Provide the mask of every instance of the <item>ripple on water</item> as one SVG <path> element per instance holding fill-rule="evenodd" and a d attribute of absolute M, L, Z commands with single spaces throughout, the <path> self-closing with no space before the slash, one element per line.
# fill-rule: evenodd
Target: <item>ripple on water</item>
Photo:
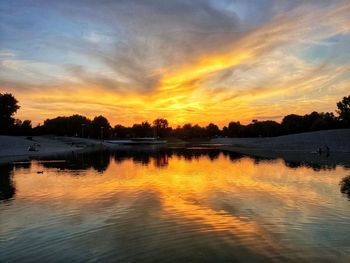
<path fill-rule="evenodd" d="M 344 174 L 345 168 L 318 171 L 304 167 L 288 168 L 282 161 L 258 162 L 250 158 L 232 159 L 221 154 L 212 155 L 210 159 L 206 152 L 207 148 L 194 148 L 176 155 L 169 155 L 165 152 L 140 158 L 132 158 L 125 154 L 115 160 L 112 153 L 97 158 L 76 156 L 71 160 L 53 163 L 45 162 L 15 169 L 6 182 L 13 196 L 0 203 L 0 261 L 40 261 L 61 262 L 65 261 L 148 262 L 303 262 L 349 261 L 350 227 L 350 203 L 341 195 L 338 184 Z M 36 170 L 44 170 L 43 174 L 37 175 Z M 79 164 L 82 160 L 90 163 Z M 195 157 L 191 157 L 191 152 L 195 152 Z"/>

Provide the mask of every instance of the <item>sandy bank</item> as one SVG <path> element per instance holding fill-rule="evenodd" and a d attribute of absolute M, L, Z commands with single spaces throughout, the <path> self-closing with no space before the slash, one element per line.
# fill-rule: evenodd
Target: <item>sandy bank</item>
<path fill-rule="evenodd" d="M 27 139 L 26 137 L 4 136 L 0 136 L 0 164 L 3 163 L 19 160 L 28 159 L 35 157 L 45 156 L 87 150 L 95 148 L 101 147 L 101 143 L 97 140 L 77 138 L 68 137 L 38 136 L 32 137 L 32 140 Z M 35 145 L 36 151 L 28 151 L 28 147 Z"/>
<path fill-rule="evenodd" d="M 214 139 L 210 142 L 220 144 L 225 144 L 219 149 L 254 156 L 270 158 L 282 158 L 288 161 L 295 162 L 304 162 L 324 164 L 343 164 L 349 166 L 350 164 L 350 129 L 339 129 L 296 134 L 269 138 L 222 138 Z M 316 152 L 320 147 L 324 152 L 321 154 L 317 154 Z M 326 145 L 330 150 L 329 154 L 326 154 Z"/>

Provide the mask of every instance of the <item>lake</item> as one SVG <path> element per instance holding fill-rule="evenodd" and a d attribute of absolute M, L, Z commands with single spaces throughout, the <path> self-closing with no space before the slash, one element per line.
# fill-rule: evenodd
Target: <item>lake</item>
<path fill-rule="evenodd" d="M 341 193 L 339 184 L 343 178 L 350 175 L 350 168 L 336 165 L 321 166 L 312 164 L 290 163 L 280 159 L 272 160 L 251 158 L 203 147 L 144 150 L 104 151 L 49 158 L 0 166 L 0 262 L 89 262 L 93 261 L 112 262 L 350 262 L 350 196 Z"/>

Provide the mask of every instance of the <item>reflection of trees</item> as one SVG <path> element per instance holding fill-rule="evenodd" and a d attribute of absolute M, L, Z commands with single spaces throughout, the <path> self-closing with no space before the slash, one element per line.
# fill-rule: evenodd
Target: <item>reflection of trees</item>
<path fill-rule="evenodd" d="M 336 164 L 333 163 L 321 164 L 310 162 L 305 162 L 290 161 L 284 160 L 284 163 L 287 167 L 291 168 L 295 168 L 304 167 L 311 168 L 315 171 L 326 170 L 333 170 L 336 168 Z"/>
<path fill-rule="evenodd" d="M 157 155 L 155 158 L 155 166 L 161 168 L 161 167 L 165 167 L 168 166 L 168 160 L 169 156 L 165 154 L 163 155 Z"/>
<path fill-rule="evenodd" d="M 96 154 L 94 157 L 95 160 L 92 163 L 92 167 L 97 171 L 101 173 L 105 171 L 108 168 L 110 161 L 111 156 L 109 152 L 107 151 L 101 151 L 97 153 Z"/>
<path fill-rule="evenodd" d="M 291 168 L 297 168 L 302 166 L 302 163 L 300 162 L 290 161 L 284 160 L 284 164 L 288 167 Z"/>
<path fill-rule="evenodd" d="M 47 168 L 56 168 L 62 170 L 84 170 L 92 168 L 99 172 L 104 172 L 108 167 L 110 162 L 111 154 L 109 151 L 96 151 L 98 152 L 80 153 L 76 153 L 69 155 L 61 156 L 65 158 L 65 162 L 45 162 L 41 164 Z"/>
<path fill-rule="evenodd" d="M 156 167 L 165 167 L 168 165 L 169 159 L 175 156 L 179 158 L 183 158 L 186 160 L 190 161 L 194 159 L 199 159 L 200 157 L 207 156 L 212 160 L 214 160 L 218 158 L 221 152 L 220 150 L 214 149 L 210 149 L 200 148 L 196 149 L 188 148 L 177 148 L 157 149 L 152 151 L 147 149 L 138 149 L 136 148 L 134 149 L 116 150 L 112 153 L 116 162 L 121 162 L 126 159 L 129 159 L 136 163 L 147 165 L 153 161 Z"/>
<path fill-rule="evenodd" d="M 0 201 L 5 200 L 5 201 L 10 199 L 14 197 L 16 190 L 12 179 L 13 169 L 13 165 L 6 165 L 4 166 L 0 166 Z"/>
<path fill-rule="evenodd" d="M 25 162 L 16 162 L 14 165 L 14 166 L 16 170 L 20 168 L 25 169 L 29 169 L 31 166 L 31 162 L 27 161 Z"/>
<path fill-rule="evenodd" d="M 189 161 L 196 160 L 202 157 L 206 156 L 210 158 L 212 160 L 214 160 L 218 158 L 221 152 L 220 150 L 212 148 L 213 149 L 207 148 L 199 148 L 193 147 L 191 148 L 183 148 L 169 149 L 169 152 L 170 156 L 174 155 L 180 158 L 184 158 L 184 159 Z"/>
<path fill-rule="evenodd" d="M 242 158 L 243 156 L 243 155 L 238 153 L 225 151 L 223 152 L 224 156 L 228 157 L 232 162 L 233 162 Z"/>
<path fill-rule="evenodd" d="M 336 168 L 336 164 L 322 164 L 310 163 L 309 162 L 301 164 L 307 167 L 311 168 L 316 171 L 327 170 L 334 170 Z"/>
<path fill-rule="evenodd" d="M 214 161 L 214 160 L 218 159 L 218 158 L 220 154 L 220 152 L 216 150 L 216 152 L 214 149 L 213 151 L 209 151 L 208 154 L 208 158 L 209 156 L 210 160 Z"/>
<path fill-rule="evenodd" d="M 253 156 L 250 158 L 253 158 L 254 164 L 257 165 L 261 163 L 261 164 L 266 163 L 270 163 L 275 160 L 278 159 L 267 157 Z"/>
<path fill-rule="evenodd" d="M 139 163 L 144 165 L 148 165 L 150 162 L 150 156 L 146 154 L 138 154 L 136 155 L 132 158 L 134 163 Z"/>
<path fill-rule="evenodd" d="M 85 153 L 75 153 L 65 156 L 61 156 L 66 162 L 49 162 L 41 164 L 45 167 L 50 168 L 55 168 L 63 170 L 80 170 L 93 169 L 101 173 L 105 171 L 108 167 L 112 157 L 116 163 L 121 163 L 126 160 L 129 160 L 137 164 L 141 164 L 146 166 L 152 163 L 158 168 L 167 167 L 170 159 L 174 157 L 180 158 L 187 161 L 198 160 L 199 158 L 206 157 L 213 161 L 220 157 L 221 154 L 233 162 L 241 159 L 244 155 L 232 152 L 222 151 L 218 149 L 207 147 L 160 148 L 144 147 L 130 147 L 130 148 L 107 150 Z M 335 169 L 336 165 L 331 163 L 324 164 L 320 164 L 309 162 L 300 162 L 284 160 L 285 166 L 292 168 L 306 167 L 311 168 L 316 171 L 327 169 Z M 252 156 L 253 164 L 259 164 L 265 162 L 270 162 L 279 158 L 267 158 Z"/>
<path fill-rule="evenodd" d="M 347 196 L 350 201 L 350 176 L 347 176 L 345 177 L 341 180 L 339 184 L 340 184 L 340 189 L 341 193 L 346 194 L 344 195 L 348 195 Z"/>

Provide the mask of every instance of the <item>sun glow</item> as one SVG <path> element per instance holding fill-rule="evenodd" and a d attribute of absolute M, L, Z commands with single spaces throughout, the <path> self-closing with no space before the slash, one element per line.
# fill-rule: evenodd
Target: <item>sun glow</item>
<path fill-rule="evenodd" d="M 58 115 L 81 114 L 91 118 L 97 115 L 105 115 L 112 124 L 130 125 L 136 122 L 151 121 L 157 118 L 166 118 L 172 126 L 189 123 L 205 125 L 212 121 L 222 127 L 232 121 L 249 122 L 253 119 L 265 119 L 280 120 L 286 114 L 306 114 L 313 110 L 322 112 L 334 110 L 336 102 L 348 92 L 350 67 L 345 57 L 334 54 L 333 50 L 343 50 L 338 54 L 348 54 L 349 15 L 350 3 L 340 1 L 334 5 L 302 4 L 290 10 L 271 9 L 271 17 L 256 24 L 246 21 L 234 12 L 230 15 L 214 5 L 211 14 L 216 16 L 210 19 L 206 16 L 207 9 L 192 9 L 194 21 L 183 21 L 182 14 L 175 14 L 170 24 L 168 15 L 157 15 L 153 9 L 151 17 L 156 16 L 159 22 L 149 21 L 147 16 L 134 17 L 136 27 L 115 14 L 122 11 L 113 5 L 113 19 L 118 18 L 122 21 L 114 21 L 119 27 L 104 31 L 105 23 L 93 22 L 102 27 L 100 33 L 86 32 L 82 38 L 73 34 L 64 34 L 59 46 L 52 50 L 50 45 L 44 46 L 43 51 L 50 56 L 47 60 L 24 47 L 18 51 L 0 47 L 0 89 L 14 94 L 22 106 L 16 117 L 20 119 L 31 119 L 35 125 Z M 82 12 L 81 21 L 91 21 L 89 15 Z M 69 22 L 70 18 L 58 16 L 56 21 Z M 77 25 L 76 32 L 84 31 L 81 27 Z M 65 35 L 73 35 L 69 41 Z M 22 39 L 22 43 L 27 43 L 28 39 Z M 140 9 L 143 13 L 151 11 Z M 125 42 L 119 42 L 125 36 Z M 319 17 L 326 18 L 319 22 Z M 47 30 L 55 32 L 60 30 Z"/>
<path fill-rule="evenodd" d="M 179 156 L 149 157 L 147 166 L 130 159 L 116 161 L 112 159 L 104 172 L 98 173 L 94 169 L 80 170 L 61 169 L 44 167 L 40 164 L 34 163 L 29 170 L 24 169 L 28 176 L 20 176 L 22 172 L 19 167 L 15 169 L 16 200 L 40 203 L 45 209 L 45 213 L 50 213 L 47 209 L 55 209 L 64 203 L 64 208 L 70 211 L 85 210 L 95 210 L 102 214 L 110 209 L 117 210 L 118 217 L 140 205 L 139 209 L 152 210 L 147 204 L 152 204 L 156 200 L 159 212 L 154 216 L 163 218 L 170 218 L 180 223 L 188 222 L 197 227 L 196 231 L 214 232 L 218 233 L 222 231 L 229 232 L 236 238 L 236 242 L 246 242 L 247 236 L 259 240 L 259 252 L 263 254 L 279 248 L 280 244 L 270 232 L 257 222 L 252 220 L 256 215 L 250 215 L 235 206 L 234 197 L 242 195 L 247 196 L 245 206 L 258 206 L 260 200 L 271 204 L 271 208 L 276 207 L 289 207 L 285 211 L 297 210 L 299 202 L 327 203 L 322 194 L 324 189 L 315 187 L 311 189 L 310 185 L 337 185 L 339 177 L 322 176 L 330 171 L 313 171 L 308 168 L 298 168 L 298 170 L 286 167 L 283 161 L 276 161 L 272 167 L 269 162 L 256 164 L 251 158 L 244 158 L 231 162 L 226 155 L 220 154 L 215 161 L 210 160 L 207 155 L 189 160 Z M 225 202 L 225 195 L 231 196 L 230 203 Z M 24 218 L 20 217 L 13 220 L 14 225 Z M 38 175 L 36 171 L 44 169 L 44 174 Z M 272 209 L 269 213 L 277 213 L 280 209 Z M 314 191 L 303 191 L 304 186 Z M 300 179 L 306 185 L 297 185 Z M 271 166 L 274 170 L 274 176 L 271 176 Z M 83 216 L 90 217 L 91 213 Z"/>

